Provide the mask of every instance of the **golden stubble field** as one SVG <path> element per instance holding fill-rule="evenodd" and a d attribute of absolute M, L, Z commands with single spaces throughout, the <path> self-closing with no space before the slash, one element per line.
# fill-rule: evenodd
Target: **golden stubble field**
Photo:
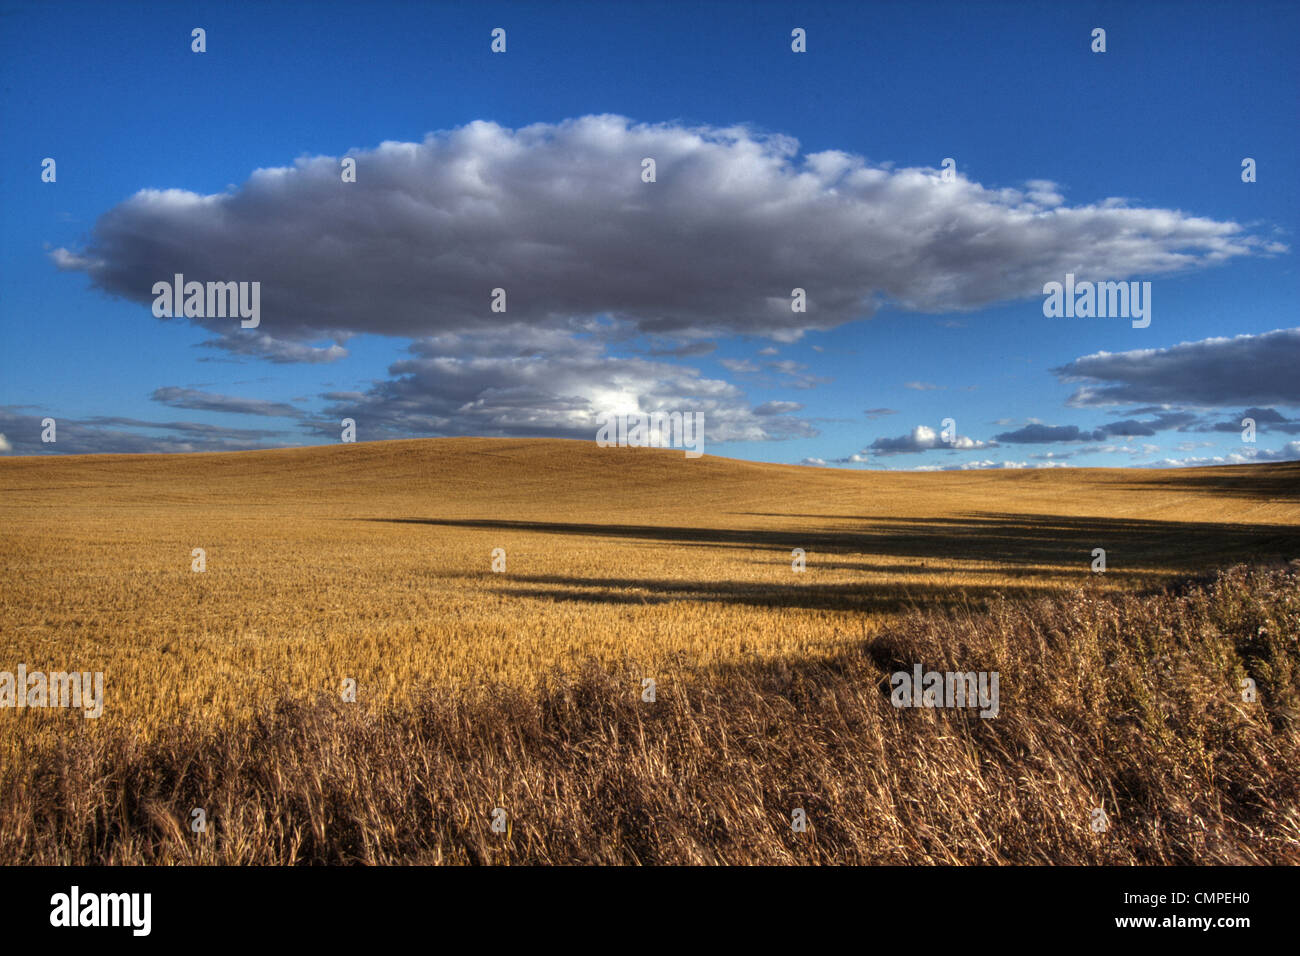
<path fill-rule="evenodd" d="M 535 685 L 592 657 L 629 675 L 671 683 L 675 669 L 780 657 L 816 658 L 863 640 L 908 607 L 982 606 L 998 593 L 1012 598 L 1074 589 L 1141 589 L 1242 560 L 1271 563 L 1300 556 L 1300 464 L 1171 471 L 1051 470 L 919 474 L 841 471 L 684 456 L 679 450 L 599 449 L 593 443 L 549 440 L 438 439 L 225 454 L 0 458 L 0 669 L 104 671 L 105 713 L 98 721 L 56 709 L 0 712 L 1 756 L 118 724 L 146 739 L 180 717 L 228 723 L 279 699 L 338 693 L 345 676 L 356 679 L 361 701 L 379 706 L 431 695 L 449 697 L 486 684 Z M 1092 573 L 1093 548 L 1106 549 L 1107 572 Z M 494 548 L 506 550 L 505 573 L 491 570 Z M 206 551 L 206 572 L 192 571 L 194 548 Z M 794 548 L 806 551 L 806 572 L 791 569 Z"/>

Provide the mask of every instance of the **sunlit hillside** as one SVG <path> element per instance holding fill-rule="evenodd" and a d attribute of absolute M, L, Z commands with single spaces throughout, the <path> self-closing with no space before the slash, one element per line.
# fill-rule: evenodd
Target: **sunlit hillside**
<path fill-rule="evenodd" d="M 30 667 L 106 671 L 111 692 L 105 720 L 164 721 L 177 710 L 223 715 L 247 711 L 270 696 L 332 690 L 350 676 L 371 700 L 498 680 L 528 684 L 568 661 L 588 656 L 661 674 L 682 663 L 734 662 L 758 655 L 821 653 L 865 636 L 905 607 L 982 606 L 992 595 L 1025 596 L 1075 587 L 1132 589 L 1241 560 L 1278 561 L 1300 556 L 1300 464 L 1175 471 L 1047 470 L 924 474 L 834 470 L 752 463 L 711 457 L 688 461 L 680 451 L 606 448 L 575 441 L 448 439 L 390 442 L 212 455 L 32 457 L 0 459 L 3 654 Z M 1092 572 L 1097 547 L 1106 550 L 1106 573 Z M 205 571 L 193 571 L 195 548 L 204 549 Z M 805 572 L 794 571 L 794 549 L 804 549 Z M 504 572 L 492 571 L 496 548 L 504 549 Z"/>

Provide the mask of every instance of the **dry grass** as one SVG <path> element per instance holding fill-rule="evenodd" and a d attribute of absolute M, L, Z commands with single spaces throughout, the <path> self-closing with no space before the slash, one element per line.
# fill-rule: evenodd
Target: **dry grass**
<path fill-rule="evenodd" d="M 1294 571 L 1234 571 L 1209 588 L 1142 598 L 1084 592 L 1026 603 L 996 602 L 988 612 L 916 612 L 889 626 L 882 636 L 830 660 L 754 663 L 705 672 L 683 667 L 652 704 L 640 700 L 635 674 L 588 667 L 545 693 L 507 687 L 457 700 L 438 695 L 392 708 L 351 707 L 329 699 L 281 702 L 234 734 L 218 734 L 191 717 L 142 746 L 126 734 L 76 734 L 65 749 L 8 769 L 0 781 L 0 857 L 31 863 L 1040 863 L 1300 863 L 1300 742 L 1295 731 L 1300 705 L 1300 584 Z M 986 721 L 966 711 L 898 710 L 889 701 L 887 675 L 916 661 L 938 669 L 989 668 L 1003 674 L 1000 715 Z M 196 805 L 210 813 L 209 831 L 192 835 L 185 825 Z M 1238 682 L 1248 674 L 1260 685 L 1257 703 L 1242 703 Z M 788 823 L 793 807 L 807 811 L 809 830 L 795 834 Z M 490 831 L 495 806 L 509 813 L 509 833 Z M 1100 834 L 1090 826 L 1094 807 L 1105 808 L 1110 826 Z"/>
<path fill-rule="evenodd" d="M 930 474 L 842 473 L 570 442 L 455 439 L 218 455 L 0 459 L 0 670 L 105 670 L 107 703 L 99 721 L 56 710 L 0 710 L 0 756 L 4 779 L 0 859 L 335 860 L 1187 860 L 1196 846 L 1215 860 L 1295 859 L 1295 810 L 1279 754 L 1293 761 L 1294 643 L 1269 652 L 1271 687 L 1254 713 L 1223 699 L 1225 680 L 1250 664 L 1237 633 L 1187 635 L 1185 665 L 1212 694 L 1196 713 L 1231 722 L 1185 739 L 1186 725 L 1152 726 L 1119 749 L 1128 713 L 1150 714 L 1141 686 L 1105 668 L 1122 659 L 1127 674 L 1164 665 L 1136 630 L 1075 646 L 1034 630 L 1092 607 L 1236 561 L 1275 562 L 1300 555 L 1300 466 L 1164 472 L 1084 471 Z M 989 668 L 954 656 L 986 612 L 1023 622 L 980 651 L 1005 662 L 1002 716 L 992 721 L 898 713 L 879 699 L 880 661 L 860 654 L 863 642 L 929 634 L 935 655 L 975 670 Z M 1075 815 L 1109 789 L 1142 798 L 1120 810 L 1109 840 L 1097 841 Z M 173 827 L 187 805 L 206 806 L 216 823 L 208 845 Z M 798 796 L 816 823 L 802 843 L 777 824 Z M 486 805 L 512 808 L 510 840 L 486 833 Z M 1271 579 L 1260 596 L 1240 600 L 1285 606 L 1290 586 Z M 335 706 L 342 677 L 358 679 L 360 704 Z M 637 702 L 641 674 L 659 681 L 659 704 Z M 1109 572 L 1090 574 L 1092 548 L 1107 548 Z M 489 571 L 494 547 L 507 549 L 507 573 Z M 1024 604 L 1082 589 L 1065 609 L 1056 604 Z M 207 549 L 207 572 L 190 571 L 192 548 Z M 793 547 L 807 550 L 807 573 L 791 572 Z M 913 606 L 958 617 L 906 618 Z"/>

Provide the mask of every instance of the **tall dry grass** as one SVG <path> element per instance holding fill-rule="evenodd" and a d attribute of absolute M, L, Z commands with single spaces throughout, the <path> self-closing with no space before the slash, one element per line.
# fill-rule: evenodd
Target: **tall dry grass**
<path fill-rule="evenodd" d="M 1300 863 L 1300 580 L 1295 569 L 1233 569 L 1210 582 L 1138 597 L 1084 588 L 1056 597 L 908 614 L 832 659 L 765 660 L 700 670 L 683 661 L 650 704 L 642 701 L 639 668 L 596 665 L 551 674 L 540 691 L 506 684 L 478 693 L 369 706 L 287 697 L 232 730 L 218 731 L 192 717 L 145 738 L 124 727 L 76 735 L 60 750 L 36 748 L 0 769 L 0 859 L 12 863 L 1230 863 Z M 917 662 L 936 670 L 997 670 L 1001 676 L 1001 714 L 983 720 L 970 711 L 898 710 L 889 703 L 888 674 Z M 192 807 L 206 808 L 209 831 L 197 836 L 187 827 Z M 810 829 L 795 834 L 789 822 L 795 807 L 806 809 Z M 508 810 L 509 833 L 490 830 L 494 807 Z M 1257 702 L 1243 702 L 1240 680 L 1257 682 Z M 1107 813 L 1109 829 L 1093 832 L 1093 809 Z"/>

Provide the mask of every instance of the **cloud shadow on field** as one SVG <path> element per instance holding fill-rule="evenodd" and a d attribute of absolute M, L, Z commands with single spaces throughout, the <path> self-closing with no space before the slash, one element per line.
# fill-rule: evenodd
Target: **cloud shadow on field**
<path fill-rule="evenodd" d="M 812 568 L 820 555 L 902 558 L 935 560 L 934 573 L 961 573 L 967 570 L 950 562 L 985 562 L 1006 566 L 1009 570 L 1056 566 L 1090 568 L 1093 548 L 1105 548 L 1109 571 L 1165 572 L 1203 570 L 1239 561 L 1282 561 L 1300 556 L 1300 526 L 1048 516 L 1010 513 L 982 513 L 949 518 L 913 519 L 820 516 L 823 521 L 862 522 L 857 527 L 805 529 L 720 528 L 493 519 L 392 518 L 361 519 L 376 522 L 481 530 L 651 541 L 676 545 L 776 550 L 773 560 L 789 563 L 792 548 L 804 548 Z"/>
<path fill-rule="evenodd" d="M 1091 554 L 1086 563 L 1074 568 L 1057 568 L 1025 565 L 1014 567 L 1001 566 L 983 567 L 926 561 L 916 564 L 890 564 L 848 560 L 830 560 L 818 555 L 814 568 L 819 571 L 850 571 L 868 575 L 877 575 L 887 578 L 912 577 L 931 577 L 942 574 L 959 575 L 965 577 L 996 577 L 1040 583 L 1051 580 L 1061 586 L 1077 583 L 1090 574 Z M 1156 571 L 1125 571 L 1125 580 L 1131 582 L 1135 579 L 1146 579 L 1154 583 L 1166 575 Z M 775 566 L 779 564 L 789 565 L 788 557 L 748 562 L 752 565 Z M 810 559 L 817 553 L 809 553 Z"/>
<path fill-rule="evenodd" d="M 1271 470 L 1263 475 L 1245 475 L 1238 473 L 1184 475 L 1169 477 L 1158 474 L 1132 483 L 1131 487 L 1136 491 L 1177 492 L 1190 492 L 1210 495 L 1248 498 L 1264 501 L 1276 499 L 1300 500 L 1300 468 Z"/>
<path fill-rule="evenodd" d="M 1061 593 L 1051 586 L 952 586 L 944 584 L 851 583 L 819 584 L 805 578 L 793 583 L 779 584 L 769 581 L 689 581 L 678 579 L 652 579 L 511 574 L 496 592 L 504 596 L 538 598 L 562 602 L 639 605 L 655 605 L 688 601 L 698 603 L 722 603 L 757 607 L 848 610 L 864 612 L 894 613 L 913 608 L 936 608 L 979 607 L 996 594 L 1019 598 L 1029 598 Z"/>

